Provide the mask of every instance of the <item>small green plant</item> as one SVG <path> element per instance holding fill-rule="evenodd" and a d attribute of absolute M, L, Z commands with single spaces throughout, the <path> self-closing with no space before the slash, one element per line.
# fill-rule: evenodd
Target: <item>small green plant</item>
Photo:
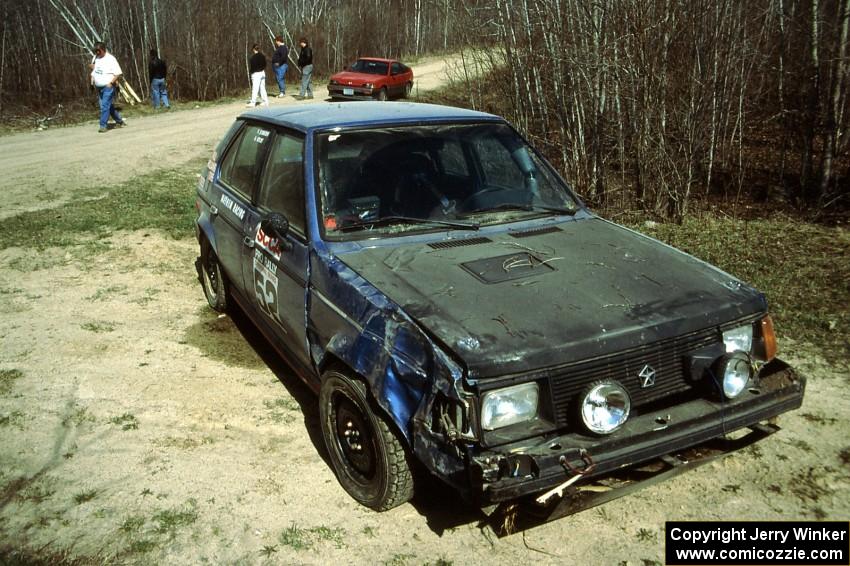
<path fill-rule="evenodd" d="M 14 382 L 24 376 L 23 371 L 16 369 L 4 369 L 0 371 L 0 395 L 5 395 L 11 392 Z"/>
<path fill-rule="evenodd" d="M 742 488 L 742 486 L 738 484 L 727 484 L 722 487 L 722 491 L 731 493 L 736 494 L 740 492 Z"/>
<path fill-rule="evenodd" d="M 145 522 L 145 518 L 139 515 L 127 517 L 119 528 L 122 532 L 129 533 L 133 533 L 137 532 L 144 526 Z"/>
<path fill-rule="evenodd" d="M 75 406 L 70 412 L 65 415 L 62 421 L 62 425 L 66 427 L 71 425 L 80 426 L 87 422 L 95 422 L 95 417 L 89 413 L 87 407 Z"/>
<path fill-rule="evenodd" d="M 266 545 L 258 552 L 263 555 L 267 558 L 271 556 L 274 553 L 278 552 L 278 547 L 275 545 Z"/>
<path fill-rule="evenodd" d="M 268 400 L 264 401 L 264 405 L 269 411 L 269 419 L 276 423 L 285 424 L 293 422 L 297 417 L 297 412 L 300 411 L 300 407 L 294 399 L 287 397 L 280 397 L 273 400 Z"/>
<path fill-rule="evenodd" d="M 78 493 L 73 496 L 73 501 L 78 505 L 85 503 L 92 500 L 97 496 L 99 492 L 95 489 L 83 491 Z"/>
<path fill-rule="evenodd" d="M 15 410 L 8 414 L 0 414 L 0 427 L 9 426 L 13 426 L 17 428 L 22 429 L 22 424 L 25 416 L 22 412 Z"/>
<path fill-rule="evenodd" d="M 153 491 L 148 488 L 144 488 L 140 493 L 141 497 L 145 497 L 149 495 L 153 495 Z"/>
<path fill-rule="evenodd" d="M 850 465 L 850 447 L 846 447 L 840 451 L 839 450 L 838 456 L 841 462 L 845 465 Z"/>
<path fill-rule="evenodd" d="M 127 289 L 127 285 L 114 285 L 109 287 L 99 289 L 93 294 L 87 298 L 87 300 L 94 301 L 102 301 L 116 294 L 126 294 Z"/>
<path fill-rule="evenodd" d="M 636 536 L 637 540 L 641 542 L 647 542 L 656 540 L 657 536 L 653 531 L 645 528 L 641 528 L 637 531 Z"/>
<path fill-rule="evenodd" d="M 144 295 L 136 299 L 134 299 L 130 302 L 143 306 L 144 306 L 151 302 L 161 291 L 160 289 L 152 288 L 145 288 Z"/>
<path fill-rule="evenodd" d="M 298 527 L 294 522 L 291 525 L 282 531 L 278 538 L 280 544 L 287 546 L 295 550 L 302 550 L 310 548 L 311 544 L 308 533 L 305 529 Z"/>
<path fill-rule="evenodd" d="M 80 324 L 80 326 L 83 329 L 95 333 L 103 333 L 115 331 L 116 325 L 110 322 L 104 321 L 94 321 Z"/>
<path fill-rule="evenodd" d="M 122 430 L 126 431 L 129 430 L 135 430 L 139 428 L 139 423 L 135 416 L 129 413 L 124 413 L 123 415 L 111 418 L 109 421 L 112 424 L 120 426 Z"/>
<path fill-rule="evenodd" d="M 331 542 L 338 548 L 343 548 L 344 546 L 343 538 L 346 532 L 343 528 L 332 528 L 324 526 L 319 526 L 309 529 L 309 532 L 314 535 L 318 541 L 326 541 Z"/>
<path fill-rule="evenodd" d="M 148 553 L 155 549 L 157 545 L 156 542 L 149 539 L 139 539 L 141 540 L 136 540 L 131 543 L 127 550 L 130 554 L 143 554 Z"/>
<path fill-rule="evenodd" d="M 376 537 L 376 529 L 368 525 L 363 527 L 362 532 L 365 536 L 372 538 Z"/>
<path fill-rule="evenodd" d="M 833 417 L 829 417 L 821 415 L 817 415 L 810 413 L 802 413 L 800 416 L 809 422 L 821 425 L 833 425 L 837 423 L 837 419 Z"/>
<path fill-rule="evenodd" d="M 158 523 L 154 531 L 160 534 L 166 534 L 173 538 L 177 533 L 179 529 L 195 522 L 198 518 L 199 514 L 197 508 L 197 503 L 194 499 L 190 499 L 183 507 L 163 510 L 157 513 L 152 517 L 152 521 Z"/>
<path fill-rule="evenodd" d="M 405 553 L 397 553 L 382 563 L 386 566 L 405 566 L 408 562 L 410 560 L 415 558 L 415 554 Z"/>
<path fill-rule="evenodd" d="M 56 490 L 50 486 L 46 485 L 43 483 L 33 483 L 28 486 L 17 494 L 17 498 L 24 501 L 30 501 L 36 503 L 41 503 L 55 494 Z"/>

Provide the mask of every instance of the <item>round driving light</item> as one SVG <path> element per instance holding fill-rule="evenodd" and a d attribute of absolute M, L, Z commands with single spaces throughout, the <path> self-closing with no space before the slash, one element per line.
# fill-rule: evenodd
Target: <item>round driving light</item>
<path fill-rule="evenodd" d="M 616 430 L 627 420 L 630 410 L 630 399 L 626 389 L 617 382 L 609 381 L 594 384 L 589 388 L 582 399 L 580 409 L 581 419 L 589 431 L 599 434 L 608 434 Z"/>
<path fill-rule="evenodd" d="M 752 375 L 752 367 L 748 355 L 739 351 L 726 356 L 720 359 L 719 366 L 719 374 L 722 378 L 723 393 L 727 398 L 732 399 L 738 396 L 746 387 Z"/>

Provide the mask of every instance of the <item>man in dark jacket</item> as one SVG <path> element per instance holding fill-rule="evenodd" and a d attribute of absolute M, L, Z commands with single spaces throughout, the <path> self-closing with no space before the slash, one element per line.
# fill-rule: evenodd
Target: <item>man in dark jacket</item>
<path fill-rule="evenodd" d="M 252 94 L 251 99 L 247 106 L 254 107 L 258 101 L 258 96 L 262 101 L 262 106 L 269 106 L 265 83 L 266 79 L 265 75 L 266 59 L 264 55 L 260 50 L 260 44 L 254 44 L 252 47 L 252 55 L 249 61 L 249 69 L 252 85 Z"/>
<path fill-rule="evenodd" d="M 313 94 L 311 84 L 311 80 L 313 69 L 313 53 L 307 39 L 302 37 L 299 41 L 301 50 L 299 54 L 298 65 L 302 73 L 302 78 L 299 98 L 313 98 Z"/>
<path fill-rule="evenodd" d="M 288 55 L 289 51 L 288 47 L 284 44 L 282 36 L 275 36 L 275 43 L 276 49 L 272 57 L 272 62 L 273 68 L 279 89 L 279 93 L 278 97 L 285 97 L 285 75 L 288 68 Z"/>
<path fill-rule="evenodd" d="M 150 49 L 149 76 L 151 87 L 151 96 L 153 108 L 158 109 L 160 105 L 167 109 L 170 108 L 166 86 L 167 66 L 166 62 L 158 56 L 157 50 Z"/>

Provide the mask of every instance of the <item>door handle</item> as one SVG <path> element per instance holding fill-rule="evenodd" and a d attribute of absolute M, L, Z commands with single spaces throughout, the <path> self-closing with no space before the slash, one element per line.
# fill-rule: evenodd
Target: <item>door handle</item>
<path fill-rule="evenodd" d="M 218 215 L 219 211 L 217 207 L 215 205 L 211 205 L 210 208 L 210 214 L 213 216 Z"/>
<path fill-rule="evenodd" d="M 243 239 L 243 245 L 244 245 L 249 248 L 254 248 L 254 239 L 246 235 Z"/>

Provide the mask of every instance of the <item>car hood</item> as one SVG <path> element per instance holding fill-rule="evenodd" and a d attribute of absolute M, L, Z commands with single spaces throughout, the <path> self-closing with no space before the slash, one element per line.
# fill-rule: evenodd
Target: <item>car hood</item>
<path fill-rule="evenodd" d="M 385 75 L 372 74 L 355 72 L 345 71 L 336 74 L 331 77 L 331 80 L 334 80 L 345 86 L 361 86 L 366 83 L 375 83 L 385 79 Z"/>
<path fill-rule="evenodd" d="M 560 223 L 541 229 L 425 244 L 421 243 L 368 248 L 340 255 L 340 259 L 400 306 L 436 339 L 466 362 L 471 379 L 501 376 L 599 356 L 682 334 L 711 327 L 766 311 L 764 296 L 716 268 L 661 243 L 596 217 Z"/>

